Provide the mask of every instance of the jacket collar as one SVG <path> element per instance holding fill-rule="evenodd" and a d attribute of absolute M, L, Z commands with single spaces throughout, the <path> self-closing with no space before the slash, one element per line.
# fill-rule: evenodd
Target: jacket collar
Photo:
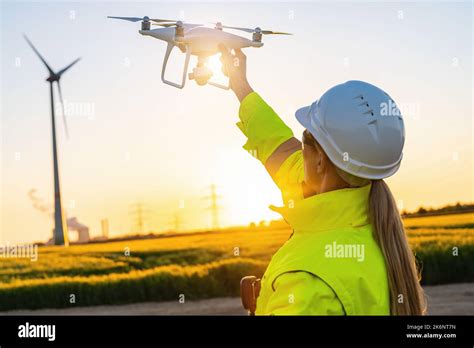
<path fill-rule="evenodd" d="M 281 214 L 295 231 L 295 233 L 308 231 L 307 232 L 321 231 L 344 227 L 353 227 L 366 225 L 370 223 L 369 218 L 369 197 L 371 184 L 358 188 L 349 188 L 331 191 L 316 195 L 303 199 L 295 201 L 293 205 L 281 207 L 270 206 L 271 209 Z"/>

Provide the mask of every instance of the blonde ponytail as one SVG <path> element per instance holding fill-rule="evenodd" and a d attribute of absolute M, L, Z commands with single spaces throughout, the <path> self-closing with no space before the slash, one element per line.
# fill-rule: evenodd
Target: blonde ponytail
<path fill-rule="evenodd" d="M 418 272 L 414 255 L 408 243 L 403 224 L 394 198 L 387 184 L 382 180 L 373 180 L 372 183 L 369 202 L 370 214 L 375 233 L 375 238 L 379 245 L 384 255 L 388 276 L 390 292 L 390 307 L 392 315 L 423 315 L 426 311 L 426 304 L 423 290 L 419 282 L 420 278 Z"/>

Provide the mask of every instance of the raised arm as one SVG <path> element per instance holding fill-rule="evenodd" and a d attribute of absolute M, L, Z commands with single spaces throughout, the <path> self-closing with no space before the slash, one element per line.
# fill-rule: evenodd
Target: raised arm
<path fill-rule="evenodd" d="M 246 68 L 247 58 L 239 48 L 232 53 L 225 46 L 220 45 L 223 74 L 229 77 L 230 87 L 240 101 L 239 118 L 238 126 L 247 137 L 247 141 L 243 148 L 262 162 L 271 176 L 282 191 L 285 200 L 298 198 L 300 194 L 302 181 L 304 176 L 303 169 L 303 161 L 301 151 L 301 142 L 293 136 L 292 132 L 274 111 L 252 88 L 247 79 Z"/>

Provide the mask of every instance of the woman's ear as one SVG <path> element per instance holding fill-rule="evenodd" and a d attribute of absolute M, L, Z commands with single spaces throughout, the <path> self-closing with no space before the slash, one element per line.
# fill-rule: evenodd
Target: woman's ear
<path fill-rule="evenodd" d="M 322 157 L 319 153 L 318 155 L 318 159 L 316 167 L 317 173 L 320 174 L 323 172 L 324 168 L 323 161 L 322 162 Z"/>
<path fill-rule="evenodd" d="M 316 170 L 318 174 L 322 173 L 325 169 L 327 164 L 327 159 L 326 155 L 322 149 L 319 144 L 315 144 L 316 162 Z"/>

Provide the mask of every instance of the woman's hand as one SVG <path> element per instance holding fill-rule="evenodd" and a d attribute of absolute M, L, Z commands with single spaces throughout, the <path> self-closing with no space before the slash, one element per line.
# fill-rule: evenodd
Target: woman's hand
<path fill-rule="evenodd" d="M 246 71 L 246 57 L 244 53 L 239 49 L 234 49 L 234 55 L 229 51 L 225 45 L 221 44 L 220 43 L 219 48 L 222 54 L 220 59 L 222 63 L 222 70 L 224 74 L 229 78 L 230 87 L 236 95 L 240 102 L 249 94 L 253 92 L 253 90 L 250 86 L 247 80 Z"/>

